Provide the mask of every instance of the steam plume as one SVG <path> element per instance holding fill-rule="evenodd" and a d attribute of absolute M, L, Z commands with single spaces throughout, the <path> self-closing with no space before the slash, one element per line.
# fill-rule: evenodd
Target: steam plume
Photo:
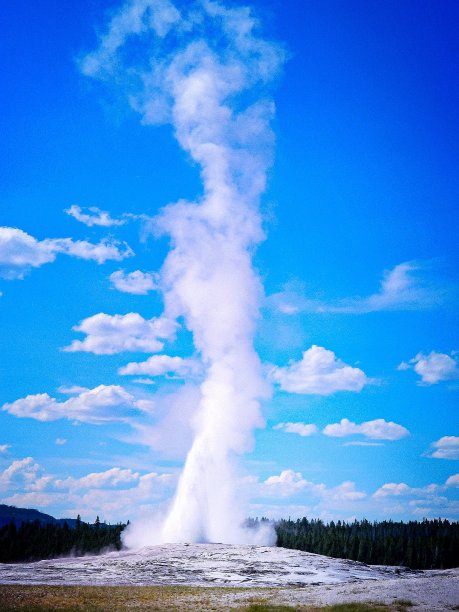
<path fill-rule="evenodd" d="M 275 108 L 266 89 L 284 61 L 282 49 L 256 36 L 258 24 L 247 7 L 228 8 L 217 2 L 205 0 L 185 4 L 181 11 L 167 0 L 133 0 L 122 7 L 113 17 L 98 49 L 84 58 L 81 68 L 86 75 L 104 79 L 115 78 L 126 86 L 131 106 L 142 115 L 145 124 L 172 123 L 178 143 L 200 166 L 204 192 L 197 202 L 180 201 L 165 207 L 155 221 L 157 232 L 170 235 L 171 247 L 160 274 L 167 318 L 176 319 L 182 317 L 191 333 L 205 369 L 200 405 L 195 425 L 195 438 L 187 458 L 174 501 L 163 528 L 162 541 L 216 541 L 232 543 L 247 541 L 247 536 L 240 527 L 244 512 L 237 500 L 233 457 L 251 449 L 253 428 L 263 425 L 258 401 L 270 392 L 262 378 L 259 359 L 253 347 L 256 320 L 263 288 L 252 263 L 253 250 L 263 237 L 258 200 L 265 187 L 267 169 L 270 163 L 273 136 L 269 126 Z"/>

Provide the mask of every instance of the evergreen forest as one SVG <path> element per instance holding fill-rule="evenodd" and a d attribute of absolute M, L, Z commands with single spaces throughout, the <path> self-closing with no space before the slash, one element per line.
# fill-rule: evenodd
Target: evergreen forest
<path fill-rule="evenodd" d="M 384 521 L 380 522 L 356 521 L 349 523 L 339 521 L 326 524 L 319 520 L 310 520 L 303 518 L 296 520 L 281 520 L 276 523 L 277 546 L 310 552 L 337 558 L 344 558 L 362 562 L 367 564 L 405 566 L 414 569 L 440 569 L 459 567 L 459 523 L 446 520 L 430 520 L 403 522 Z"/>
<path fill-rule="evenodd" d="M 303 518 L 296 520 L 281 520 L 274 523 L 277 536 L 277 546 L 305 551 L 337 558 L 349 559 L 369 564 L 403 566 L 415 569 L 445 569 L 459 566 L 459 523 L 441 519 L 405 522 L 384 521 L 380 522 L 356 521 L 349 523 L 339 521 L 326 523 L 318 519 Z M 121 534 L 126 524 L 109 525 L 101 522 L 98 517 L 93 525 L 77 519 L 55 519 L 46 515 L 44 521 L 36 519 L 19 522 L 12 514 L 10 522 L 0 527 L 0 562 L 9 563 L 31 561 L 56 557 L 74 555 L 94 554 L 122 548 Z M 258 528 L 259 519 L 247 519 L 247 527 Z M 12 511 L 20 509 L 4 506 Z M 269 520 L 262 517 L 261 523 Z"/>
<path fill-rule="evenodd" d="M 24 522 L 18 527 L 13 520 L 8 524 L 0 528 L 0 563 L 24 562 L 63 556 L 93 554 L 110 550 L 119 550 L 121 546 L 121 533 L 126 525 L 106 525 L 97 518 L 94 524 L 85 523 L 78 517 L 71 528 L 66 521 L 62 523 L 43 523 L 38 520 Z"/>

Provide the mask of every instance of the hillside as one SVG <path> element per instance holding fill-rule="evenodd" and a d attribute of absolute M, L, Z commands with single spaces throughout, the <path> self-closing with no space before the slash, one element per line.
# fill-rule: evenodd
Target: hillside
<path fill-rule="evenodd" d="M 76 523 L 76 519 L 65 518 L 59 519 L 34 509 L 22 508 L 1 504 L 0 505 L 0 528 L 1 528 L 8 524 L 13 520 L 17 528 L 20 527 L 22 523 L 31 522 L 38 520 L 42 524 L 48 524 L 63 525 L 66 521 L 69 527 L 75 527 Z"/>

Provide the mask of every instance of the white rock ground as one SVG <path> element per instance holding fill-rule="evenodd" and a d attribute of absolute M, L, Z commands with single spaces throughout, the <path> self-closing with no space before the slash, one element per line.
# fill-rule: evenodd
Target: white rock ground
<path fill-rule="evenodd" d="M 270 600 L 291 605 L 341 603 L 347 601 L 376 601 L 390 604 L 399 599 L 410 600 L 419 610 L 432 611 L 459 609 L 459 569 L 439 571 L 415 571 L 387 566 L 371 566 L 348 560 L 336 559 L 304 552 L 273 547 L 237 546 L 218 544 L 168 544 L 140 549 L 109 553 L 104 555 L 56 559 L 22 564 L 0 564 L 0 583 L 8 584 L 129 585 L 172 585 L 249 587 L 257 596 L 261 587 L 275 587 L 276 591 L 270 593 Z M 236 598 L 229 596 L 227 604 Z"/>

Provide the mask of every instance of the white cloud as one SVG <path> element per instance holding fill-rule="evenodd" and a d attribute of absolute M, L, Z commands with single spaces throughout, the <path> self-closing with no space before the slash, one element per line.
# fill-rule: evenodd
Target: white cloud
<path fill-rule="evenodd" d="M 61 446 L 65 445 L 68 441 L 68 440 L 64 438 L 59 438 L 59 437 L 55 439 L 55 444 Z"/>
<path fill-rule="evenodd" d="M 67 395 L 76 395 L 89 390 L 87 387 L 84 387 L 79 385 L 75 385 L 67 386 L 63 385 L 59 387 L 58 387 L 57 391 L 60 393 Z"/>
<path fill-rule="evenodd" d="M 287 497 L 292 495 L 305 488 L 309 482 L 302 478 L 301 472 L 294 472 L 292 469 L 282 471 L 279 475 L 274 475 L 267 478 L 263 483 L 265 492 L 271 495 L 283 497 Z"/>
<path fill-rule="evenodd" d="M 173 357 L 166 355 L 155 355 L 142 362 L 131 362 L 119 369 L 118 373 L 122 375 L 141 375 L 158 376 L 171 375 L 175 377 L 186 377 L 190 375 L 197 374 L 201 369 L 200 363 L 194 359 L 187 359 L 175 356 Z"/>
<path fill-rule="evenodd" d="M 158 289 L 157 282 L 157 274 L 150 272 L 144 272 L 137 270 L 126 274 L 124 270 L 119 270 L 112 273 L 109 278 L 114 287 L 121 292 L 137 295 L 146 295 L 150 291 Z"/>
<path fill-rule="evenodd" d="M 58 488 L 64 488 L 72 491 L 84 489 L 105 488 L 117 487 L 121 484 L 125 485 L 134 483 L 139 481 L 140 475 L 138 472 L 134 472 L 130 469 L 124 469 L 117 467 L 101 472 L 97 472 L 91 473 L 83 477 L 76 479 L 70 477 L 64 480 L 56 480 L 54 485 Z"/>
<path fill-rule="evenodd" d="M 43 469 L 30 457 L 13 462 L 7 469 L 0 473 L 0 489 L 7 494 L 0 499 L 1 503 L 30 507 L 51 507 L 53 515 L 74 516 L 81 514 L 84 520 L 93 520 L 98 514 L 102 519 L 117 520 L 131 518 L 143 507 L 151 511 L 152 506 L 169 493 L 176 482 L 176 474 L 149 472 L 141 474 L 129 468 L 114 467 L 100 472 L 93 472 L 79 478 L 69 477 L 61 480 L 49 474 L 42 475 Z"/>
<path fill-rule="evenodd" d="M 431 284 L 421 274 L 426 267 L 417 262 L 410 261 L 396 265 L 393 269 L 385 271 L 377 292 L 365 297 L 344 298 L 336 303 L 329 303 L 316 300 L 309 300 L 300 295 L 295 291 L 287 290 L 271 296 L 271 300 L 282 313 L 290 315 L 302 312 L 357 314 L 389 310 L 415 310 L 435 307 L 443 301 L 444 292 Z"/>
<path fill-rule="evenodd" d="M 5 490 L 16 487 L 28 487 L 38 479 L 38 475 L 40 471 L 40 466 L 36 463 L 32 457 L 27 457 L 23 459 L 14 461 L 4 470 L 0 474 L 0 490 Z"/>
<path fill-rule="evenodd" d="M 411 505 L 415 505 L 418 503 L 425 504 L 428 498 L 430 504 L 438 504 L 442 498 L 439 498 L 438 494 L 446 489 L 449 485 L 446 484 L 440 485 L 432 483 L 422 487 L 411 487 L 402 482 L 403 483 L 387 483 L 381 486 L 373 495 L 374 498 L 401 497 L 417 496 L 418 500 L 411 501 Z M 423 499 L 418 499 L 420 495 Z"/>
<path fill-rule="evenodd" d="M 96 261 L 99 265 L 108 260 L 120 261 L 135 254 L 126 243 L 121 244 L 115 241 L 103 240 L 96 244 L 91 243 L 84 240 L 75 241 L 70 238 L 44 239 L 40 241 L 18 228 L 6 227 L 0 227 L 0 276 L 7 279 L 21 279 L 32 269 L 54 261 L 57 254 L 61 253 L 81 259 Z"/>
<path fill-rule="evenodd" d="M 328 436 L 337 437 L 342 437 L 357 434 L 361 434 L 370 439 L 383 440 L 397 440 L 409 435 L 409 431 L 404 427 L 393 422 L 388 422 L 383 419 L 377 419 L 357 424 L 343 417 L 339 423 L 329 424 L 324 428 L 323 433 Z"/>
<path fill-rule="evenodd" d="M 39 508 L 45 508 L 59 501 L 65 501 L 65 495 L 60 495 L 58 496 L 54 493 L 40 492 L 30 491 L 32 492 L 16 493 L 2 499 L 2 503 L 3 503 L 20 507 Z"/>
<path fill-rule="evenodd" d="M 289 497 L 302 492 L 310 499 L 316 498 L 332 506 L 336 503 L 341 503 L 349 501 L 361 500 L 367 496 L 364 492 L 356 490 L 355 483 L 350 481 L 345 481 L 338 486 L 329 488 L 324 483 L 316 484 L 311 482 L 303 478 L 301 472 L 296 472 L 290 469 L 282 471 L 279 475 L 274 475 L 269 477 L 263 482 L 258 485 L 258 495 L 270 497 Z"/>
<path fill-rule="evenodd" d="M 252 511 L 254 515 L 278 518 L 299 518 L 304 516 L 320 518 L 325 521 L 342 519 L 351 522 L 356 518 L 368 517 L 366 518 L 384 520 L 389 516 L 403 515 L 412 516 L 415 520 L 419 517 L 436 518 L 441 517 L 456 521 L 459 508 L 458 502 L 446 496 L 453 493 L 450 489 L 459 485 L 459 475 L 453 475 L 443 484 L 431 484 L 421 487 L 413 487 L 403 482 L 384 484 L 371 495 L 357 489 L 354 482 L 346 481 L 337 486 L 329 488 L 326 484 L 315 484 L 304 479 L 301 473 L 286 469 L 280 476 L 273 478 L 270 486 L 259 482 L 257 497 L 273 499 L 272 505 L 262 504 L 252 504 Z M 296 504 L 285 504 L 289 496 L 296 500 Z M 258 481 L 252 478 L 251 486 L 254 490 Z M 281 496 L 278 490 L 286 494 Z M 306 504 L 299 505 L 306 499 Z M 294 484 L 289 488 L 290 483 Z"/>
<path fill-rule="evenodd" d="M 3 405 L 2 410 L 21 418 L 27 417 L 42 421 L 52 421 L 63 418 L 96 424 L 112 421 L 126 421 L 128 415 L 133 409 L 144 410 L 142 402 L 148 400 L 138 400 L 121 386 L 113 385 L 100 385 L 93 389 L 85 391 L 62 402 L 58 401 L 46 393 L 31 395 Z"/>
<path fill-rule="evenodd" d="M 429 456 L 433 458 L 456 460 L 459 459 L 459 436 L 444 436 L 432 444 L 432 451 Z"/>
<path fill-rule="evenodd" d="M 90 227 L 94 226 L 94 225 L 103 227 L 118 226 L 125 224 L 126 220 L 119 220 L 111 218 L 108 212 L 102 210 L 96 207 L 81 207 L 77 205 L 72 205 L 69 209 L 65 209 L 64 212 L 80 222 Z"/>
<path fill-rule="evenodd" d="M 447 354 L 432 351 L 427 355 L 419 353 L 407 363 L 403 361 L 398 367 L 399 370 L 404 370 L 413 369 L 421 378 L 419 384 L 426 385 L 432 385 L 442 381 L 455 380 L 459 379 L 459 367 L 456 355 L 452 352 L 451 356 Z"/>
<path fill-rule="evenodd" d="M 108 315 L 104 313 L 99 313 L 85 319 L 72 329 L 86 334 L 85 340 L 75 340 L 62 350 L 69 352 L 76 352 L 80 351 L 98 354 L 113 354 L 127 351 L 154 352 L 162 350 L 164 344 L 160 339 L 170 339 L 174 335 L 176 328 L 176 323 L 163 317 L 146 320 L 140 314 L 131 312 L 125 315 Z"/>
<path fill-rule="evenodd" d="M 404 262 L 385 272 L 378 292 L 368 297 L 361 300 L 356 299 L 353 306 L 355 312 L 369 312 L 382 310 L 405 309 L 418 309 L 437 305 L 440 301 L 440 297 L 438 293 L 424 284 L 423 279 L 415 274 L 424 268 L 416 262 Z"/>
<path fill-rule="evenodd" d="M 274 366 L 269 374 L 273 381 L 279 384 L 281 389 L 293 393 L 329 395 L 338 391 L 351 391 L 358 392 L 371 381 L 362 370 L 348 365 L 336 357 L 333 352 L 322 347 L 314 345 L 303 353 L 302 360 L 298 362 L 291 361 L 286 367 L 280 367 Z"/>
<path fill-rule="evenodd" d="M 116 241 L 103 240 L 97 244 L 93 244 L 83 240 L 79 241 L 74 241 L 68 238 L 63 239 L 57 239 L 53 240 L 57 252 L 61 252 L 82 259 L 96 261 L 99 265 L 108 260 L 120 261 L 135 254 L 132 250 L 126 243 L 120 243 Z M 118 246 L 122 244 L 124 251 L 121 252 Z"/>
<path fill-rule="evenodd" d="M 413 494 L 414 490 L 405 483 L 386 483 L 376 491 L 372 497 L 379 498 L 391 496 L 401 496 Z"/>
<path fill-rule="evenodd" d="M 303 437 L 310 436 L 317 433 L 318 429 L 316 425 L 312 424 L 307 424 L 300 422 L 287 422 L 285 423 L 279 423 L 272 428 L 275 430 L 281 430 L 287 433 L 295 433 Z"/>
<path fill-rule="evenodd" d="M 1 444 L 0 447 L 0 454 L 3 454 L 7 452 L 11 447 L 11 445 L 7 444 Z"/>
<path fill-rule="evenodd" d="M 357 491 L 355 483 L 351 481 L 346 481 L 333 488 L 325 490 L 323 494 L 326 500 L 338 502 L 345 501 L 350 501 L 359 500 L 368 497 L 366 493 L 362 491 Z"/>
<path fill-rule="evenodd" d="M 447 487 L 459 487 L 459 473 L 454 475 L 453 475 L 446 480 L 445 485 Z"/>
<path fill-rule="evenodd" d="M 452 521 L 456 521 L 459 513 L 459 502 L 456 500 L 451 500 L 444 496 L 431 496 L 424 499 L 416 499 L 408 502 L 408 507 L 413 516 L 416 520 L 425 519 L 437 519 L 440 517 Z"/>
<path fill-rule="evenodd" d="M 116 488 L 110 487 L 82 489 L 74 492 L 71 488 L 68 494 L 66 514 L 74 516 L 79 513 L 82 517 L 94 517 L 98 515 L 105 519 L 119 521 L 121 517 L 131 519 L 143 511 L 147 512 L 151 515 L 152 509 L 156 507 L 159 501 L 169 495 L 177 480 L 175 474 L 151 472 L 140 476 L 134 482 L 122 483 Z"/>

